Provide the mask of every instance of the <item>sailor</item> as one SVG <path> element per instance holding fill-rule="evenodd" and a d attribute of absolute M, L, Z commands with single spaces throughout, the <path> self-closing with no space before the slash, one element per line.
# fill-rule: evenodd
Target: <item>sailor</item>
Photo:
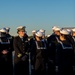
<path fill-rule="evenodd" d="M 38 30 L 43 34 L 42 38 L 45 39 L 45 30 L 43 29 Z"/>
<path fill-rule="evenodd" d="M 35 40 L 35 33 L 38 31 L 36 30 L 32 30 L 32 38 L 30 38 L 30 43 L 33 43 L 31 42 Z"/>
<path fill-rule="evenodd" d="M 10 33 L 10 29 L 11 28 L 7 27 L 2 28 L 6 30 L 7 37 L 10 37 L 9 31 Z"/>
<path fill-rule="evenodd" d="M 74 48 L 74 40 L 72 36 L 73 31 L 70 29 L 65 29 L 69 32 L 69 36 L 68 34 L 67 37 L 68 40 L 72 45 Z"/>
<path fill-rule="evenodd" d="M 46 38 L 45 34 L 46 30 L 42 29 L 41 29 L 38 31 L 42 33 L 42 41 L 46 43 L 47 44 L 48 44 Z"/>
<path fill-rule="evenodd" d="M 60 28 L 56 26 L 55 26 L 52 28 L 53 32 L 47 39 L 48 47 L 48 74 L 51 75 L 51 74 L 54 75 L 55 73 L 55 58 L 56 50 L 55 52 L 57 41 L 57 37 L 59 39 L 60 32 Z"/>
<path fill-rule="evenodd" d="M 29 41 L 30 45 L 30 47 L 33 42 L 34 40 L 35 42 L 35 36 L 37 35 L 35 35 L 37 31 L 38 30 L 32 30 L 32 39 L 31 37 Z"/>
<path fill-rule="evenodd" d="M 74 42 L 73 41 L 74 53 L 74 75 L 75 73 L 75 28 L 73 28 L 72 31 L 72 38 Z"/>
<path fill-rule="evenodd" d="M 60 30 L 61 28 L 55 26 L 53 27 L 52 28 L 53 32 L 47 39 L 48 44 L 50 44 L 50 42 L 55 41 L 56 41 L 56 38 L 59 38 L 60 32 Z"/>
<path fill-rule="evenodd" d="M 6 36 L 9 41 L 10 41 L 10 45 L 11 51 L 10 57 L 11 58 L 12 58 L 12 59 L 9 60 L 11 60 L 12 67 L 13 66 L 15 65 L 12 64 L 13 60 L 13 58 L 12 57 L 13 57 L 14 50 L 13 47 L 13 43 L 14 35 L 13 37 L 10 33 L 10 27 L 4 27 L 3 29 L 7 30 L 6 31 Z M 11 56 L 11 55 L 12 55 L 12 56 Z"/>
<path fill-rule="evenodd" d="M 35 33 L 38 31 L 36 30 L 32 30 L 32 35 L 35 39 Z"/>
<path fill-rule="evenodd" d="M 14 35 L 13 37 L 10 33 L 10 27 L 4 27 L 3 29 L 7 30 L 6 31 L 6 36 L 10 41 L 12 52 L 14 50 L 13 47 L 13 43 Z"/>
<path fill-rule="evenodd" d="M 42 33 L 38 31 L 35 35 L 36 35 L 35 38 L 35 39 L 31 45 L 31 49 L 30 47 L 31 51 L 31 64 L 33 65 L 34 69 L 34 71 L 35 75 L 46 75 L 46 64 L 47 50 L 47 46 L 45 42 L 41 40 L 43 39 L 42 38 L 43 34 Z"/>
<path fill-rule="evenodd" d="M 67 37 L 69 34 L 69 32 L 67 30 L 63 29 L 61 30 L 60 31 L 60 35 L 59 39 L 57 39 L 58 42 L 56 46 L 56 56 L 55 57 L 56 61 L 55 59 L 56 71 L 57 75 L 65 75 L 63 74 L 69 75 L 67 74 L 73 75 L 73 68 L 74 54 L 74 50 L 72 46 L 72 45 L 67 38 Z"/>
<path fill-rule="evenodd" d="M 12 75 L 13 73 L 12 60 L 12 55 L 11 50 L 10 41 L 6 36 L 6 32 L 8 32 L 4 29 L 1 29 L 0 32 L 0 62 L 1 74 L 3 75 L 7 74 L 8 75 Z"/>
<path fill-rule="evenodd" d="M 14 75 L 29 75 L 29 63 L 28 64 L 29 42 L 28 42 L 27 34 L 25 32 L 27 30 L 25 29 L 26 27 L 25 26 L 19 26 L 19 27 L 17 27 L 17 34 L 19 35 L 14 37 L 13 45 L 14 45 L 14 51 L 15 51 L 15 55 L 14 55 L 14 70 L 15 72 L 14 72 Z M 26 34 L 26 35 L 25 35 Z"/>

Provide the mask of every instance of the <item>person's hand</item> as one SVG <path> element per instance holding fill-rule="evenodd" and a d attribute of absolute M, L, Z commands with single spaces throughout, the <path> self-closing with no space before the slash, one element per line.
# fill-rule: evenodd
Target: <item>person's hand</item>
<path fill-rule="evenodd" d="M 7 50 L 3 50 L 2 53 L 3 54 L 7 54 L 9 52 Z"/>
<path fill-rule="evenodd" d="M 23 60 L 21 61 L 25 61 L 26 60 L 28 56 L 26 55 L 24 55 L 21 59 Z"/>

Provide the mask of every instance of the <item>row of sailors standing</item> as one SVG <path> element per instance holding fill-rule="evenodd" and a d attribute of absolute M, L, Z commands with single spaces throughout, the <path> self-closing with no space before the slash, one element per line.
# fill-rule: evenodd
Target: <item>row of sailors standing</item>
<path fill-rule="evenodd" d="M 48 37 L 47 40 L 47 42 L 43 37 L 40 42 L 44 41 L 43 42 L 47 45 L 45 47 L 45 44 L 43 48 L 46 47 L 46 50 L 42 49 L 44 50 L 41 50 L 41 48 L 39 48 L 41 52 L 42 51 L 44 52 L 45 61 L 43 61 L 44 63 L 44 68 L 42 71 L 43 66 L 41 65 L 43 64 L 40 60 L 41 56 L 40 58 L 40 54 L 38 59 L 37 57 L 39 53 L 38 51 L 39 51 L 37 46 L 39 45 L 40 47 L 40 44 L 36 38 L 37 37 L 37 33 L 40 33 L 41 31 L 35 33 L 35 38 L 34 38 L 35 40 L 33 41 L 38 42 L 38 43 L 39 44 L 35 43 L 37 45 L 34 45 L 30 48 L 32 48 L 31 50 L 32 52 L 31 54 L 33 54 L 31 57 L 34 55 L 35 59 L 36 59 L 34 63 L 35 67 L 34 65 L 35 69 L 35 75 L 40 75 L 42 74 L 47 75 L 45 74 L 52 75 L 50 74 L 55 75 L 61 75 L 68 74 L 73 75 L 75 72 L 74 68 L 75 62 L 75 52 L 74 54 L 75 50 L 75 39 L 74 41 L 75 37 L 74 38 L 75 34 L 75 29 L 71 29 L 73 30 L 71 31 L 72 30 L 62 29 L 58 27 L 55 27 L 55 26 L 51 29 L 53 30 L 53 34 Z M 46 68 L 46 64 L 47 62 L 47 67 L 49 68 Z M 38 67 L 36 70 L 37 65 Z M 41 38 L 43 36 L 42 34 Z M 40 64 L 38 63 L 39 61 L 40 63 Z M 35 32 L 34 30 L 33 32 Z M 35 51 L 35 49 L 36 51 L 35 53 Z M 35 48 L 36 46 L 36 49 Z M 32 50 L 34 50 L 34 51 L 33 51 Z"/>
<path fill-rule="evenodd" d="M 73 69 L 73 67 L 75 64 L 75 52 L 74 54 L 75 48 L 75 41 L 74 42 L 73 37 L 75 39 L 75 29 L 72 29 L 72 35 L 70 34 L 71 32 L 65 29 L 61 29 L 58 27 L 54 27 L 52 28 L 53 30 L 53 34 L 51 36 L 47 38 L 47 40 L 49 47 L 49 51 L 48 49 L 49 53 L 48 51 L 49 55 L 48 53 L 49 62 L 48 67 L 49 65 L 49 75 L 52 74 L 53 75 L 57 74 L 55 75 L 65 75 L 63 74 L 69 75 L 67 74 L 73 75 L 73 73 L 75 73 Z"/>
<path fill-rule="evenodd" d="M 13 48 L 15 52 L 14 57 L 13 64 L 14 62 L 14 70 L 14 75 L 52 75 L 50 74 L 55 75 L 62 75 L 66 74 L 68 75 L 68 74 L 72 75 L 73 71 L 73 66 L 75 65 L 74 60 L 75 62 L 74 58 L 75 60 L 74 51 L 75 46 L 74 43 L 75 43 L 74 39 L 75 33 L 75 29 L 73 29 L 73 36 L 70 35 L 68 30 L 62 29 L 58 28 L 60 27 L 55 27 L 55 26 L 51 29 L 53 29 L 53 34 L 48 37 L 46 41 L 45 36 L 45 30 L 40 29 L 42 30 L 36 31 L 37 30 L 32 31 L 33 35 L 33 39 L 32 37 L 28 42 L 28 36 L 25 29 L 27 27 L 23 26 L 19 26 L 17 29 L 17 32 L 18 36 L 15 36 L 13 41 L 13 45 L 12 44 L 3 44 L 3 46 L 2 45 L 0 40 L 0 46 L 1 44 L 0 48 L 2 47 L 3 49 L 1 49 L 0 51 L 2 54 L 2 50 L 8 50 L 7 52 L 12 51 Z M 13 74 L 11 71 L 13 70 L 10 68 L 12 68 L 11 66 L 9 67 L 8 68 L 9 64 L 8 65 L 4 63 L 0 63 L 0 67 L 1 65 L 3 66 L 4 64 L 4 68 L 2 67 L 1 66 L 2 70 L 1 68 L 2 75 L 5 75 L 6 73 L 7 72 L 7 73 L 7 74 L 7 75 L 11 75 Z M 7 55 L 5 55 L 1 58 L 0 59 L 1 62 L 3 61 L 1 59 L 5 56 Z M 4 49 L 4 48 L 4 47 L 8 47 L 9 49 Z M 9 59 L 12 59 L 11 56 L 7 56 L 11 58 Z M 1 34 L 3 32 L 1 31 L 0 31 Z M 29 54 L 30 52 L 30 56 L 29 58 Z M 1 40 L 2 38 L 2 37 L 0 38 Z M 9 73 L 11 73 L 10 72 L 12 73 L 10 74 L 8 74 Z M 9 46 L 6 46 L 8 45 L 9 45 Z M 10 45 L 12 45 L 11 47 Z M 30 62 L 29 60 L 30 58 Z M 4 60 L 3 62 L 5 62 Z M 4 72 L 5 74 L 3 74 Z"/>
<path fill-rule="evenodd" d="M 34 37 L 29 40 L 31 41 L 28 41 L 28 37 L 26 37 L 25 28 L 27 27 L 23 27 L 21 26 L 17 28 L 17 30 L 18 36 L 14 37 L 14 39 L 13 43 L 15 52 L 14 61 L 14 75 L 30 75 L 28 74 L 33 75 L 46 75 L 46 70 L 45 65 L 47 58 L 47 44 L 45 40 L 44 38 L 43 40 L 44 35 L 45 34 L 40 31 L 35 32 Z M 31 60 L 31 64 L 29 60 L 29 58 Z M 29 51 L 30 53 L 30 58 L 29 55 Z"/>

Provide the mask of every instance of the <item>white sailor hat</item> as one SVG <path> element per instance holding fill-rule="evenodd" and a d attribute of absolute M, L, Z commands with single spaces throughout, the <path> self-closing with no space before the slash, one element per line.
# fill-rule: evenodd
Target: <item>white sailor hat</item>
<path fill-rule="evenodd" d="M 75 28 L 73 28 L 72 31 L 75 32 Z"/>
<path fill-rule="evenodd" d="M 52 29 L 52 30 L 56 30 L 54 29 L 57 28 L 57 26 L 53 26 Z"/>
<path fill-rule="evenodd" d="M 71 29 L 67 29 L 68 32 L 71 32 Z"/>
<path fill-rule="evenodd" d="M 38 31 L 35 35 L 39 37 L 42 37 L 43 36 L 42 32 Z"/>
<path fill-rule="evenodd" d="M 0 32 L 6 33 L 7 32 L 6 29 L 2 28 L 1 30 L 0 28 Z"/>
<path fill-rule="evenodd" d="M 56 31 L 60 31 L 60 29 L 61 28 L 57 27 L 53 30 Z"/>
<path fill-rule="evenodd" d="M 47 36 L 48 37 L 50 37 L 49 33 Z"/>
<path fill-rule="evenodd" d="M 10 28 L 8 27 L 6 27 L 6 30 L 10 30 Z"/>
<path fill-rule="evenodd" d="M 45 30 L 44 29 L 40 29 L 39 31 L 45 33 Z"/>
<path fill-rule="evenodd" d="M 36 33 L 36 30 L 32 30 L 32 33 Z"/>
<path fill-rule="evenodd" d="M 22 29 L 27 27 L 24 26 L 21 26 L 17 27 L 17 30 Z"/>
<path fill-rule="evenodd" d="M 18 29 L 17 30 L 18 32 L 22 30 L 23 30 L 24 32 L 26 27 L 24 26 L 20 26 L 16 28 Z"/>
<path fill-rule="evenodd" d="M 10 29 L 9 27 L 7 27 L 3 29 L 7 29 L 6 30 L 8 33 Z"/>
<path fill-rule="evenodd" d="M 70 35 L 72 32 L 72 30 L 71 29 L 67 29 L 67 30 L 69 33 Z"/>
<path fill-rule="evenodd" d="M 69 33 L 66 29 L 62 29 L 61 31 L 60 29 L 60 34 L 67 35 L 69 35 Z"/>

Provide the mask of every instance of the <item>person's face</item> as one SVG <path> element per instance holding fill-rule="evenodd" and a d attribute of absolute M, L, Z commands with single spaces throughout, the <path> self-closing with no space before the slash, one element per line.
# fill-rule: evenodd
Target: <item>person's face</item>
<path fill-rule="evenodd" d="M 57 35 L 60 35 L 60 31 L 55 31 L 56 36 Z"/>
<path fill-rule="evenodd" d="M 40 37 L 36 36 L 36 40 L 39 41 L 41 41 L 42 37 Z"/>
<path fill-rule="evenodd" d="M 25 31 L 22 30 L 17 33 L 22 37 L 25 35 Z"/>
<path fill-rule="evenodd" d="M 31 33 L 34 35 L 32 36 L 35 36 L 35 32 Z"/>
<path fill-rule="evenodd" d="M 75 36 L 75 32 L 73 32 L 73 36 Z"/>

